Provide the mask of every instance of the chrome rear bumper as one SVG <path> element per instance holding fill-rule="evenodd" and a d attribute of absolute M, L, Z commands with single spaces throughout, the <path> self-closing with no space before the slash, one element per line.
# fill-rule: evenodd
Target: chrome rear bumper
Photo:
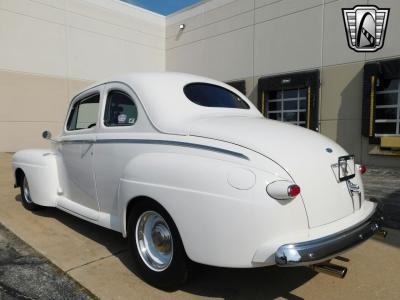
<path fill-rule="evenodd" d="M 380 230 L 383 219 L 378 211 L 373 216 L 363 223 L 342 232 L 327 236 L 319 239 L 303 242 L 283 245 L 279 247 L 275 254 L 275 261 L 278 266 L 288 266 L 286 267 L 309 265 L 316 264 L 328 260 L 353 247 L 368 239 Z"/>

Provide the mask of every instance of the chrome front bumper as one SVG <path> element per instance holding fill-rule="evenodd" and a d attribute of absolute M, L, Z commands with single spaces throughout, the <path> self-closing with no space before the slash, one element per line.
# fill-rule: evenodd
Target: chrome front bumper
<path fill-rule="evenodd" d="M 283 245 L 279 247 L 275 254 L 275 261 L 278 266 L 285 266 L 290 267 L 316 264 L 328 260 L 353 247 L 370 238 L 374 234 L 380 230 L 383 219 L 380 213 L 377 211 L 373 216 L 363 223 L 339 233 L 327 236 L 319 239 L 303 242 Z"/>

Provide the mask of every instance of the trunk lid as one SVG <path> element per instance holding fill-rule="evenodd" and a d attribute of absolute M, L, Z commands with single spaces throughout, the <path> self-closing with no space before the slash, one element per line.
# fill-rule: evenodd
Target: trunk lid
<path fill-rule="evenodd" d="M 190 130 L 190 135 L 210 138 L 236 144 L 251 149 L 268 157 L 285 169 L 292 178 L 301 188 L 301 194 L 307 213 L 310 227 L 317 227 L 335 221 L 353 213 L 354 209 L 352 200 L 346 182 L 338 182 L 331 165 L 337 164 L 339 156 L 347 155 L 346 151 L 332 140 L 318 133 L 293 125 L 266 119 L 262 117 L 219 117 L 200 120 L 194 123 Z"/>

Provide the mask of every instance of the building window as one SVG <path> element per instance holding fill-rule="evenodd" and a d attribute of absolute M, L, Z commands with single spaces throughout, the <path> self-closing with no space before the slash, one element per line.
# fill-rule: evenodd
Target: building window
<path fill-rule="evenodd" d="M 246 95 L 246 88 L 245 81 L 243 80 L 237 80 L 239 81 L 235 81 L 225 82 L 229 85 L 233 87 L 239 91 L 243 94 Z"/>
<path fill-rule="evenodd" d="M 384 79 L 377 82 L 376 88 L 375 125 L 375 136 L 390 135 L 400 135 L 400 79 Z"/>
<path fill-rule="evenodd" d="M 290 89 L 286 90 L 283 89 L 269 92 L 268 107 L 267 111 L 266 116 L 271 119 L 287 122 L 301 126 L 306 128 L 306 116 L 307 88 L 298 88 L 294 89 Z"/>
<path fill-rule="evenodd" d="M 319 77 L 319 71 L 313 71 L 311 72 L 305 72 L 260 78 L 258 84 L 258 107 L 265 117 L 276 120 L 290 123 L 318 131 L 318 111 Z"/>
<path fill-rule="evenodd" d="M 364 82 L 363 105 L 363 116 L 362 131 L 363 135 L 369 138 L 370 144 L 382 144 L 383 137 L 391 137 L 400 136 L 400 59 L 395 60 L 389 60 L 367 63 L 364 67 Z"/>

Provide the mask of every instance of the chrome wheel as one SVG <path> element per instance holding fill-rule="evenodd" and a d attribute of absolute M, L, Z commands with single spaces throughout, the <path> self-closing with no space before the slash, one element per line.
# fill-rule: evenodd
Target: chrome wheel
<path fill-rule="evenodd" d="M 27 177 L 24 177 L 23 184 L 23 188 L 25 201 L 29 204 L 33 203 L 33 201 L 32 201 L 29 187 L 28 182 L 26 178 Z"/>
<path fill-rule="evenodd" d="M 169 226 L 161 215 L 154 211 L 146 211 L 140 215 L 137 221 L 135 233 L 136 243 L 139 253 L 143 261 L 151 270 L 159 272 L 163 271 L 168 268 L 172 260 L 173 254 L 173 238 Z"/>

